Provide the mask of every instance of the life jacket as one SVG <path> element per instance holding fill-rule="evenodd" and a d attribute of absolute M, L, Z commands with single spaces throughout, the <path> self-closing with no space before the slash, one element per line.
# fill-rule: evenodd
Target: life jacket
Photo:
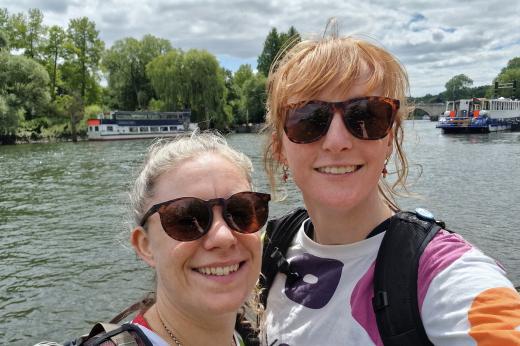
<path fill-rule="evenodd" d="M 433 345 L 426 335 L 419 311 L 417 296 L 417 285 L 419 260 L 425 248 L 441 228 L 445 229 L 445 224 L 441 221 L 436 221 L 431 213 L 423 209 L 416 209 L 416 212 L 397 212 L 391 219 L 380 246 L 375 264 L 374 279 L 374 294 L 372 302 L 380 335 L 384 345 L 394 346 L 419 345 Z M 307 211 L 302 208 L 298 208 L 278 219 L 268 222 L 264 239 L 264 246 L 262 262 L 262 274 L 260 278 L 260 285 L 262 290 L 260 299 L 265 307 L 269 291 L 278 272 L 285 274 L 288 280 L 299 278 L 299 274 L 292 270 L 290 263 L 285 258 L 287 251 L 303 222 L 309 217 Z"/>

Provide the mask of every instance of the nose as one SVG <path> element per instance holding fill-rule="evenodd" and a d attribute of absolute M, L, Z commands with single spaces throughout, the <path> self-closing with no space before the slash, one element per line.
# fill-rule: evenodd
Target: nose
<path fill-rule="evenodd" d="M 203 238 L 203 247 L 208 250 L 215 248 L 228 248 L 234 246 L 237 242 L 236 234 L 229 226 L 224 219 L 222 215 L 223 210 L 221 206 L 214 206 L 212 210 L 213 212 L 213 218 L 211 227 L 208 233 Z"/>
<path fill-rule="evenodd" d="M 339 110 L 334 110 L 334 114 L 327 132 L 322 143 L 322 149 L 334 152 L 339 152 L 347 149 L 351 149 L 353 144 L 353 137 L 347 129 L 344 123 L 342 116 L 342 112 Z"/>

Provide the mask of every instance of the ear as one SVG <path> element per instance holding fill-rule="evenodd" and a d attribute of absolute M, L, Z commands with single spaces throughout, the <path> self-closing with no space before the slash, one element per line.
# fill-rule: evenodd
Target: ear
<path fill-rule="evenodd" d="M 155 261 L 151 247 L 149 235 L 145 229 L 140 226 L 136 226 L 132 231 L 130 237 L 130 241 L 137 255 L 147 263 L 151 267 L 155 267 Z"/>

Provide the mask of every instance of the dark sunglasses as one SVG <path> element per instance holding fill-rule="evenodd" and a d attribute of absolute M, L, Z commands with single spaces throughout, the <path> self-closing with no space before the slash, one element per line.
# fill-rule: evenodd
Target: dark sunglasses
<path fill-rule="evenodd" d="M 213 206 L 218 205 L 223 207 L 222 214 L 225 221 L 230 228 L 240 233 L 248 234 L 256 232 L 261 229 L 266 222 L 268 217 L 268 204 L 271 195 L 262 193 L 246 191 L 234 194 L 227 199 L 221 198 L 212 199 L 208 201 L 193 197 L 183 197 L 153 205 L 146 213 L 143 217 L 140 225 L 144 226 L 148 217 L 157 212 L 159 213 L 161 224 L 166 233 L 172 238 L 179 241 L 190 241 L 198 239 L 208 233 L 211 227 L 213 218 Z"/>
<path fill-rule="evenodd" d="M 289 108 L 287 117 L 285 121 L 284 130 L 287 136 L 292 142 L 302 144 L 314 142 L 323 137 L 327 132 L 335 112 L 339 110 L 342 114 L 343 121 L 347 129 L 354 137 L 365 140 L 373 140 L 384 138 L 391 129 L 400 105 L 399 100 L 384 97 L 372 96 L 367 97 L 356 98 L 341 102 L 334 102 L 312 101 L 307 103 L 301 107 Z"/>

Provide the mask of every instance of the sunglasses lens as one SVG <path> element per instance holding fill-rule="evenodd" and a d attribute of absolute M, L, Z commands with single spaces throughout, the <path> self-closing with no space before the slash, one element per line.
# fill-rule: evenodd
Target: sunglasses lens
<path fill-rule="evenodd" d="M 327 106 L 314 103 L 308 103 L 302 107 L 290 110 L 286 120 L 284 129 L 288 137 L 292 142 L 299 143 L 309 143 L 317 140 L 323 136 L 326 132 L 329 124 L 330 113 Z"/>
<path fill-rule="evenodd" d="M 368 98 L 366 99 L 356 100 L 345 105 L 344 114 L 344 118 L 345 124 L 351 133 L 356 137 L 360 139 L 372 140 L 382 138 L 386 136 L 392 125 L 395 111 L 395 107 L 392 103 L 388 102 L 384 99 L 378 98 Z"/>
<path fill-rule="evenodd" d="M 234 195 L 228 199 L 224 216 L 229 226 L 242 233 L 254 233 L 261 229 L 266 222 L 268 217 L 268 207 L 269 195 L 251 192 L 242 192 Z"/>
<path fill-rule="evenodd" d="M 166 233 L 171 237 L 179 241 L 189 241 L 197 239 L 204 235 L 209 228 L 211 220 L 210 210 L 203 200 L 195 198 L 184 198 L 162 206 L 158 211 L 160 215 L 161 223 Z"/>

